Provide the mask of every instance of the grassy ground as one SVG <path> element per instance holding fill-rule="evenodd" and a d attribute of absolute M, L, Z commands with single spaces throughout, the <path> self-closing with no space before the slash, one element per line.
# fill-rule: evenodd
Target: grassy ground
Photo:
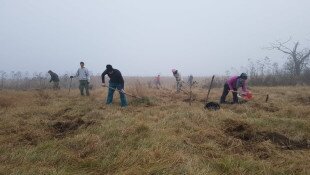
<path fill-rule="evenodd" d="M 139 95 L 149 96 L 141 100 L 129 99 L 131 105 L 125 109 L 119 108 L 118 93 L 114 105 L 108 106 L 103 103 L 106 93 L 103 89 L 92 91 L 91 97 L 80 97 L 77 91 L 73 91 L 69 96 L 67 91 L 0 91 L 0 174 L 310 174 L 310 152 L 309 148 L 310 136 L 310 87 L 294 87 L 258 88 L 254 87 L 252 91 L 256 93 L 254 101 L 238 105 L 222 105 L 220 111 L 207 111 L 203 109 L 203 101 L 207 90 L 195 89 L 196 99 L 190 107 L 184 100 L 188 97 L 184 94 L 177 94 L 168 89 L 160 90 L 148 89 Z M 222 89 L 215 89 L 211 94 L 211 100 L 217 101 Z M 270 94 L 269 103 L 264 102 L 266 93 Z M 131 93 L 138 93 L 139 89 L 131 89 Z"/>

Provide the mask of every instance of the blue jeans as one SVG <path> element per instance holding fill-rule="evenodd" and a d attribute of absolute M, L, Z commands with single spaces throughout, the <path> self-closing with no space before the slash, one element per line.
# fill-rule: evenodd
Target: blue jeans
<path fill-rule="evenodd" d="M 109 83 L 109 88 L 108 95 L 107 99 L 106 104 L 112 104 L 113 100 L 113 96 L 115 91 L 114 89 L 118 89 L 119 91 L 122 90 L 122 85 L 119 83 Z M 125 94 L 121 92 L 119 92 L 120 96 L 121 104 L 122 107 L 126 107 L 128 105 L 127 102 Z"/>

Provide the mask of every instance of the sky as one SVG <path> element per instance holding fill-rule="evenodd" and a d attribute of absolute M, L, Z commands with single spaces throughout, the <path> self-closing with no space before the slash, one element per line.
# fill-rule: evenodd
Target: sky
<path fill-rule="evenodd" d="M 11 71 L 46 72 L 50 69 L 60 74 L 68 72 L 75 72 L 79 66 L 79 61 L 84 61 L 87 68 L 95 74 L 103 72 L 107 63 L 111 64 L 125 75 L 130 76 L 170 75 L 173 68 L 178 69 L 181 74 L 187 75 L 208 76 L 213 74 L 224 75 L 226 71 L 238 73 L 240 67 L 248 65 L 248 59 L 260 59 L 268 56 L 275 62 L 282 64 L 285 60 L 285 56 L 280 52 L 264 49 L 276 40 L 286 40 L 291 37 L 293 41 L 301 41 L 301 47 L 310 47 L 310 0 L 304 0 L 151 0 L 21 0 L 0 0 L 0 70 Z"/>

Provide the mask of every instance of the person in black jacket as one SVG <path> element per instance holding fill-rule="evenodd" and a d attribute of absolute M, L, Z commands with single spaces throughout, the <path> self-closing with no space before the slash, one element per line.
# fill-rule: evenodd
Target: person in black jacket
<path fill-rule="evenodd" d="M 47 72 L 49 73 L 51 77 L 50 82 L 51 82 L 55 83 L 53 85 L 53 89 L 55 90 L 60 89 L 59 84 L 59 80 L 60 82 L 58 75 L 52 71 L 50 70 Z"/>
<path fill-rule="evenodd" d="M 113 100 L 113 96 L 116 89 L 118 90 L 120 94 L 121 104 L 122 107 L 126 107 L 127 106 L 127 102 L 124 89 L 124 80 L 120 71 L 116 69 L 114 69 L 111 65 L 107 65 L 106 68 L 106 70 L 102 73 L 101 78 L 102 76 L 102 86 L 105 87 L 106 87 L 105 80 L 105 75 L 108 75 L 109 79 L 110 77 L 109 86 L 108 96 L 107 99 L 106 104 L 112 104 Z"/>

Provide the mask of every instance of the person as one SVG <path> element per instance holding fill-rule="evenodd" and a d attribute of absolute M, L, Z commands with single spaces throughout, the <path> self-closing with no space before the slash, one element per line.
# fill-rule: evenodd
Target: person
<path fill-rule="evenodd" d="M 128 105 L 127 102 L 124 89 L 124 80 L 122 75 L 120 71 L 116 69 L 113 68 L 112 65 L 108 65 L 110 64 L 106 65 L 106 69 L 102 74 L 101 76 L 102 80 L 102 86 L 105 87 L 106 87 L 105 80 L 105 75 L 109 75 L 108 76 L 110 79 L 108 89 L 109 87 L 108 96 L 106 102 L 106 104 L 112 104 L 113 100 L 113 96 L 116 89 L 119 91 L 121 103 L 121 107 L 125 107 Z"/>
<path fill-rule="evenodd" d="M 47 72 L 50 74 L 51 78 L 49 82 L 51 82 L 49 83 L 53 82 L 53 89 L 56 90 L 60 89 L 59 84 L 59 80 L 60 82 L 58 75 L 57 74 L 50 70 Z"/>
<path fill-rule="evenodd" d="M 181 76 L 179 72 L 177 71 L 179 70 L 173 69 L 172 70 L 173 76 L 174 76 L 176 80 L 177 85 L 176 89 L 177 87 L 177 92 L 180 92 L 182 84 L 181 80 Z"/>
<path fill-rule="evenodd" d="M 194 83 L 193 79 L 193 75 L 190 75 L 188 78 L 188 82 L 187 82 L 189 86 L 192 86 Z"/>
<path fill-rule="evenodd" d="M 161 75 L 157 75 L 154 80 L 156 88 L 159 89 L 161 87 L 160 76 Z"/>
<path fill-rule="evenodd" d="M 247 78 L 248 78 L 246 73 L 243 73 L 239 76 L 234 76 L 228 79 L 225 84 L 224 87 L 222 95 L 220 101 L 220 103 L 226 103 L 226 96 L 228 95 L 229 91 L 231 91 L 233 95 L 233 103 L 238 103 L 238 96 L 237 92 L 240 87 L 242 88 L 242 94 L 246 94 L 248 90 L 247 91 L 246 82 Z"/>
<path fill-rule="evenodd" d="M 83 97 L 84 95 L 84 88 L 86 92 L 87 97 L 88 96 L 90 95 L 89 92 L 89 85 L 90 77 L 89 72 L 87 68 L 85 68 L 85 66 L 84 62 L 80 62 L 80 67 L 77 72 L 75 76 L 70 76 L 70 78 L 74 78 L 78 77 L 79 79 L 79 85 L 80 93 Z"/>

